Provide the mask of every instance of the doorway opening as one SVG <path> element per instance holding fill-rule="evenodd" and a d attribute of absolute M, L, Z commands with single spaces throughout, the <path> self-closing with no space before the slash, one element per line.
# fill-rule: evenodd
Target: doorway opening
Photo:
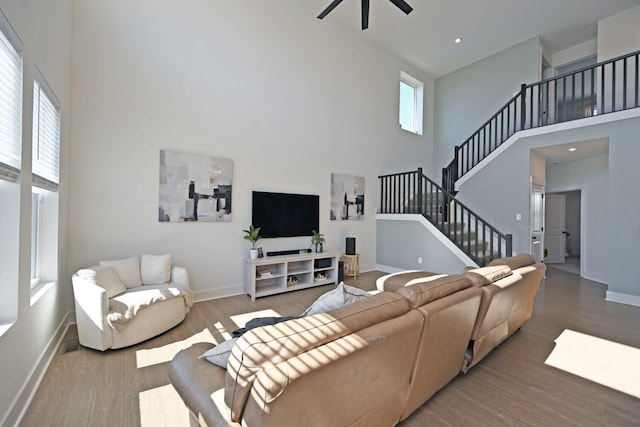
<path fill-rule="evenodd" d="M 581 205 L 582 199 L 581 190 L 575 190 L 553 193 L 548 193 L 545 197 L 545 236 L 544 240 L 548 255 L 545 262 L 553 267 L 575 274 L 580 275 L 581 235 Z"/>

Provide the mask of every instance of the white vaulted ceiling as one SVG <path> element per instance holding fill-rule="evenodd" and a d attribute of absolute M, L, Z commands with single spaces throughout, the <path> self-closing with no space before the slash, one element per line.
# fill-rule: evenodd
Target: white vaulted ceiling
<path fill-rule="evenodd" d="M 361 0 L 344 0 L 323 21 L 334 21 L 346 26 L 376 44 L 396 54 L 436 78 L 488 56 L 539 35 L 549 50 L 554 53 L 596 38 L 598 21 L 640 5 L 640 0 L 406 0 L 415 9 L 407 16 L 387 0 L 370 0 L 369 29 L 361 31 Z M 305 0 L 305 5 L 314 18 L 330 4 L 332 0 Z M 453 41 L 459 36 L 463 43 L 457 44 Z"/>

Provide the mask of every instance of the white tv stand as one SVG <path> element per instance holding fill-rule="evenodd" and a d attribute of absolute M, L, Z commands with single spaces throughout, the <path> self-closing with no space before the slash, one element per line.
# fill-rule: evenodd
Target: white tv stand
<path fill-rule="evenodd" d="M 259 297 L 324 285 L 337 282 L 338 276 L 338 262 L 341 254 L 332 252 L 323 252 L 321 253 L 306 253 L 293 255 L 275 256 L 253 259 L 246 259 L 245 269 L 246 291 L 251 297 L 252 301 Z M 328 266 L 317 266 L 316 261 L 325 262 Z"/>

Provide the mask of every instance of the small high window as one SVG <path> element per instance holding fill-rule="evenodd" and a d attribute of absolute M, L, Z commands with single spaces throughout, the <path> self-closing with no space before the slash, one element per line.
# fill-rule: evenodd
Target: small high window
<path fill-rule="evenodd" d="M 406 73 L 401 72 L 400 81 L 399 112 L 399 119 L 400 127 L 405 130 L 420 135 L 423 133 L 423 95 L 424 87 L 423 83 Z"/>

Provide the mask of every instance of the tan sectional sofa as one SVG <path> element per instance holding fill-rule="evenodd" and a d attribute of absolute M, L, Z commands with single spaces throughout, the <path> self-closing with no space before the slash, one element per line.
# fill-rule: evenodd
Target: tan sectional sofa
<path fill-rule="evenodd" d="M 394 291 L 385 291 L 358 302 L 327 312 L 250 330 L 240 337 L 233 348 L 226 370 L 198 357 L 211 348 L 211 343 L 198 343 L 178 353 L 169 366 L 171 382 L 199 424 L 206 426 L 392 426 L 405 419 L 468 365 L 468 354 L 474 347 L 473 332 L 486 330 L 477 323 L 483 304 L 492 305 L 493 295 L 486 297 L 480 277 L 491 283 L 487 271 L 469 270 L 460 275 L 444 276 L 426 272 L 411 275 L 410 286 L 394 286 Z M 509 319 L 514 319 L 514 328 L 525 316 L 530 304 L 512 304 L 505 312 L 507 335 L 510 328 Z M 523 280 L 523 273 L 513 274 L 515 283 Z M 532 294 L 522 291 L 518 295 Z"/>

